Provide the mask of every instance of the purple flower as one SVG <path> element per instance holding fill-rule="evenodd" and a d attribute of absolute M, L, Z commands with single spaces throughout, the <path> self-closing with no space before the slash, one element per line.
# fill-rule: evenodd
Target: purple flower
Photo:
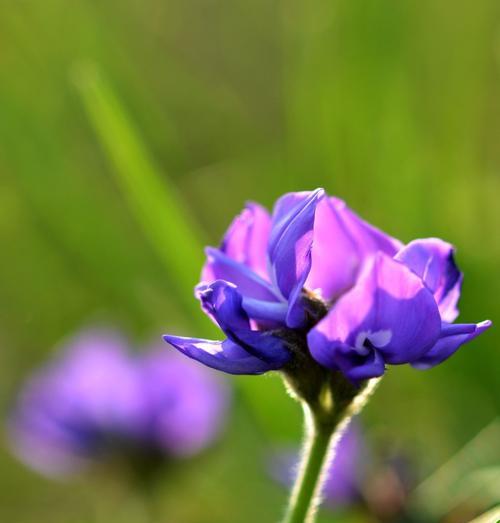
<path fill-rule="evenodd" d="M 447 359 L 463 344 L 470 341 L 490 326 L 490 321 L 474 324 L 452 324 L 458 314 L 457 305 L 463 276 L 454 262 L 454 248 L 449 244 L 434 238 L 413 241 L 405 245 L 362 220 L 339 199 L 327 196 L 321 188 L 314 191 L 286 194 L 276 202 L 272 215 L 259 205 L 251 203 L 231 224 L 219 248 L 208 248 L 202 279 L 195 292 L 204 311 L 223 331 L 226 339 L 218 341 L 167 335 L 165 340 L 187 355 L 213 368 L 234 374 L 258 374 L 268 371 L 296 367 L 300 354 L 310 356 L 323 367 L 342 372 L 354 383 L 383 374 L 387 364 L 409 363 L 417 368 L 429 368 Z"/>
<path fill-rule="evenodd" d="M 143 414 L 145 421 L 143 425 L 143 439 L 170 456 L 190 456 L 202 450 L 216 438 L 220 431 L 225 418 L 228 400 L 228 387 L 213 373 L 195 365 L 174 353 L 155 348 L 141 358 L 136 364 L 139 370 L 143 403 Z"/>
<path fill-rule="evenodd" d="M 364 467 L 366 451 L 359 425 L 355 422 L 350 424 L 338 443 L 335 455 L 329 466 L 325 482 L 323 486 L 323 501 L 325 505 L 336 509 L 348 506 L 356 502 L 360 497 L 362 486 L 361 478 L 364 472 Z M 297 455 L 290 452 L 283 452 L 278 455 L 271 473 L 280 482 L 287 485 L 293 483 L 294 477 L 297 473 Z"/>
<path fill-rule="evenodd" d="M 25 463 L 47 475 L 57 476 L 76 472 L 90 462 L 105 459 L 111 455 L 133 453 L 153 454 L 165 457 L 190 455 L 204 448 L 215 438 L 221 427 L 227 403 L 227 391 L 225 385 L 211 373 L 191 364 L 172 353 L 155 350 L 140 356 L 132 356 L 125 340 L 116 333 L 107 331 L 90 331 L 79 335 L 66 345 L 60 357 L 30 378 L 23 389 L 9 424 L 9 430 L 14 451 Z"/>

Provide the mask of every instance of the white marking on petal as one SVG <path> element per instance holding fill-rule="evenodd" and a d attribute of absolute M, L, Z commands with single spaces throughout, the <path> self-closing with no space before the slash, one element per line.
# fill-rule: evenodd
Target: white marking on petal
<path fill-rule="evenodd" d="M 218 353 L 222 352 L 222 344 L 216 343 L 197 343 L 197 347 L 202 350 L 206 351 L 208 353 L 213 355 L 217 355 Z"/>
<path fill-rule="evenodd" d="M 354 348 L 358 354 L 363 355 L 367 355 L 369 352 L 369 348 L 365 346 L 367 339 L 374 347 L 379 348 L 386 346 L 390 342 L 392 338 L 392 330 L 382 330 L 373 332 L 369 330 L 365 331 L 361 331 L 357 334 Z"/>
<path fill-rule="evenodd" d="M 386 330 L 382 330 L 371 333 L 368 336 L 369 341 L 376 347 L 379 348 L 386 346 L 391 341 L 392 337 L 392 331 L 388 329 Z"/>
<path fill-rule="evenodd" d="M 364 346 L 365 341 L 367 340 L 370 334 L 370 331 L 360 331 L 356 337 L 355 344 L 354 348 L 358 354 L 362 355 L 366 355 L 370 352 L 368 348 Z"/>

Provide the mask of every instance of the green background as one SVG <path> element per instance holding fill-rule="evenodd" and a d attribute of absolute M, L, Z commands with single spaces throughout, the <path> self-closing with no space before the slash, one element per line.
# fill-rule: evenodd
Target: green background
<path fill-rule="evenodd" d="M 202 261 L 201 244 L 217 244 L 228 223 L 248 199 L 270 205 L 283 192 L 324 186 L 369 220 L 405 241 L 424 236 L 440 236 L 458 246 L 457 261 L 466 274 L 461 309 L 462 321 L 497 320 L 500 312 L 500 3 L 495 0 L 351 1 L 131 0 L 0 0 L 0 412 L 5 418 L 26 375 L 49 358 L 60 339 L 85 326 L 104 323 L 121 327 L 138 346 L 165 333 L 214 334 L 191 295 Z M 179 523 L 278 521 L 287 493 L 266 477 L 266 459 L 273 448 L 300 441 L 300 411 L 286 396 L 276 376 L 236 379 L 232 411 L 224 435 L 215 447 L 193 461 L 173 464 L 153 499 L 156 515 L 150 516 L 144 500 L 117 477 L 97 471 L 74 482 L 55 483 L 36 475 L 12 458 L 5 445 L 0 450 L 0 520 L 11 523 L 108 522 L 145 522 L 151 519 Z M 453 509 L 453 522 L 468 521 L 468 505 L 482 511 L 500 500 L 498 433 L 481 438 L 471 460 L 456 453 L 496 417 L 500 407 L 500 336 L 496 327 L 441 366 L 425 373 L 393 366 L 362 418 L 372 447 L 390 446 L 410 456 L 419 482 L 450 460 L 446 478 L 421 489 L 412 502 L 415 511 L 434 522 Z M 336 516 L 324 510 L 323 521 L 376 521 L 360 511 Z M 464 488 L 473 501 L 462 502 Z"/>

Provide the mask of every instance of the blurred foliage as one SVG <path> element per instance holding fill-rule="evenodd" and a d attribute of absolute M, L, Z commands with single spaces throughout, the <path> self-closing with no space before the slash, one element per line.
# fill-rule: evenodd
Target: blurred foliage
<path fill-rule="evenodd" d="M 85 323 L 113 322 L 141 341 L 166 332 L 202 334 L 212 328 L 189 302 L 201 255 L 191 242 L 217 243 L 230 220 L 248 198 L 269 205 L 283 192 L 321 186 L 343 198 L 364 216 L 403 240 L 431 235 L 444 237 L 458 246 L 458 262 L 466 274 L 461 317 L 470 321 L 499 318 L 500 198 L 500 4 L 496 1 L 349 1 L 231 2 L 224 0 L 157 1 L 57 0 L 1 0 L 0 13 L 0 307 L 0 412 L 5 415 L 25 374 L 45 360 L 58 340 Z M 217 448 L 193 462 L 176 466 L 158 496 L 173 520 L 183 522 L 276 521 L 286 494 L 265 478 L 265 456 L 270 444 L 298 439 L 300 433 L 299 408 L 287 398 L 277 378 L 241 378 L 231 426 Z M 444 365 L 424 373 L 405 368 L 391 369 L 364 416 L 374 447 L 388 441 L 413 457 L 420 478 L 434 471 L 483 428 L 500 409 L 498 335 L 496 327 Z M 51 484 L 28 471 L 0 450 L 0 519 L 11 522 L 104 521 L 145 521 L 144 507 L 106 479 L 67 485 Z M 86 63 L 104 73 L 107 101 L 124 116 L 113 117 L 85 87 Z M 96 110 L 108 123 L 107 134 L 96 116 Z M 195 225 L 184 229 L 184 215 Z"/>

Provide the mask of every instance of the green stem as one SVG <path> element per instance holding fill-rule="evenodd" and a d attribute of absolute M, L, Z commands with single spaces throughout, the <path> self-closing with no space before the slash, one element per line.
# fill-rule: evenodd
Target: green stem
<path fill-rule="evenodd" d="M 294 486 L 286 515 L 283 523 L 313 523 L 320 498 L 321 490 L 325 474 L 321 473 L 329 462 L 329 453 L 335 433 L 339 423 L 322 424 L 306 405 L 305 410 L 307 424 L 306 428 L 307 432 L 304 451 L 299 473 Z"/>
<path fill-rule="evenodd" d="M 283 523 L 313 523 L 320 501 L 324 481 L 338 442 L 352 417 L 358 414 L 373 393 L 381 378 L 374 378 L 366 381 L 359 387 L 355 387 L 339 372 L 322 377 L 321 372 L 314 374 L 314 365 L 306 365 L 300 374 L 292 368 L 285 377 L 285 383 L 293 395 L 302 402 L 306 424 L 306 435 L 299 474 L 295 483 Z M 309 374 L 303 371 L 309 369 Z"/>

